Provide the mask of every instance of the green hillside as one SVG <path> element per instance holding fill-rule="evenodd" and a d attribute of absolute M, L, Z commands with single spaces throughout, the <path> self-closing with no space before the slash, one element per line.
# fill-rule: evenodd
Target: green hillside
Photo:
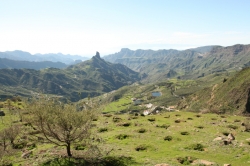
<path fill-rule="evenodd" d="M 179 107 L 185 109 L 192 111 L 196 110 L 197 111 L 209 111 L 219 113 L 230 113 L 239 114 L 250 113 L 250 97 L 249 93 L 250 87 L 250 68 L 245 68 L 238 72 L 233 76 L 227 79 L 221 80 L 221 82 L 210 87 L 204 89 L 190 96 L 181 102 L 180 101 Z"/>
<path fill-rule="evenodd" d="M 140 79 L 139 74 L 135 72 L 123 65 L 119 64 L 112 64 L 101 59 L 98 52 L 98 54 L 88 61 L 83 62 L 76 65 L 69 66 L 68 68 L 64 69 L 49 68 L 37 71 L 38 70 L 26 69 L 0 69 L 0 85 L 1 98 L 12 95 L 31 96 L 34 92 L 38 93 L 42 93 L 56 95 L 75 101 L 88 96 L 93 97 L 101 94 L 107 92 L 117 89 L 125 85 L 128 85 Z"/>

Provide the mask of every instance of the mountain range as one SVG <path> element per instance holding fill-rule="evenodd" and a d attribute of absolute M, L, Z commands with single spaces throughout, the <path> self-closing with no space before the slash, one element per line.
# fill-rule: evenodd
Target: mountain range
<path fill-rule="evenodd" d="M 43 54 L 35 54 L 33 55 L 28 52 L 17 50 L 13 51 L 0 52 L 0 58 L 4 58 L 17 61 L 21 61 L 36 62 L 41 62 L 45 61 L 58 62 L 65 63 L 66 65 L 75 64 L 76 62 L 88 60 L 89 59 L 88 57 L 84 57 L 77 55 L 65 55 L 60 53 L 54 54 L 55 53 Z"/>
<path fill-rule="evenodd" d="M 125 85 L 128 85 L 140 79 L 139 73 L 135 72 L 127 67 L 123 65 L 119 64 L 112 64 L 101 59 L 99 53 L 97 54 L 87 61 L 74 65 L 72 65 L 64 69 L 48 68 L 40 70 L 26 69 L 0 69 L 0 93 L 2 98 L 15 94 L 23 96 L 31 96 L 34 92 L 39 93 L 51 94 L 58 95 L 65 97 L 72 101 L 76 101 L 82 98 L 89 96 L 94 96 L 117 89 Z"/>
<path fill-rule="evenodd" d="M 201 47 L 193 49 L 189 49 L 181 51 L 171 49 L 169 50 L 160 50 L 156 51 L 150 50 L 136 50 L 134 51 L 126 48 L 117 53 L 109 55 L 104 56 L 103 58 L 108 61 L 114 63 L 118 63 L 123 64 L 136 71 L 141 73 L 145 73 L 148 75 L 144 82 L 147 83 L 164 80 L 168 78 L 175 77 L 182 79 L 193 79 L 214 73 L 219 72 L 225 72 L 239 70 L 250 65 L 250 45 L 243 45 L 237 44 L 237 45 L 225 47 L 219 46 L 209 46 Z"/>
<path fill-rule="evenodd" d="M 22 61 L 12 60 L 5 58 L 0 58 L 0 69 L 5 69 L 3 68 L 12 69 L 20 69 L 25 68 L 30 69 L 34 69 L 38 70 L 46 68 L 65 68 L 68 66 L 64 63 L 60 62 L 44 61 L 38 62 Z"/>

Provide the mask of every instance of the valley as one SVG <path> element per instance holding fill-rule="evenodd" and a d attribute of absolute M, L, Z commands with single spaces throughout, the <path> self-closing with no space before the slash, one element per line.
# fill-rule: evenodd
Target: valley
<path fill-rule="evenodd" d="M 0 159 L 1 165 L 98 165 L 102 166 L 129 165 L 165 165 L 221 165 L 225 164 L 247 166 L 250 162 L 249 150 L 250 146 L 250 138 L 249 109 L 250 69 L 248 65 L 250 49 L 248 45 L 237 45 L 228 47 L 210 46 L 181 51 L 173 50 L 161 50 L 157 51 L 147 50 L 132 51 L 128 49 L 124 49 L 119 53 L 101 58 L 99 52 L 89 60 L 63 68 L 49 68 L 37 70 L 29 69 L 0 69 L 0 99 L 1 118 L 0 125 Z M 86 126 L 86 137 L 73 140 L 69 143 L 63 144 L 67 132 L 71 134 L 80 132 Z M 82 123 L 81 118 L 88 110 L 87 120 Z M 40 124 L 48 124 L 42 127 L 36 122 L 40 119 L 44 119 Z M 63 131 L 58 133 L 57 129 Z"/>

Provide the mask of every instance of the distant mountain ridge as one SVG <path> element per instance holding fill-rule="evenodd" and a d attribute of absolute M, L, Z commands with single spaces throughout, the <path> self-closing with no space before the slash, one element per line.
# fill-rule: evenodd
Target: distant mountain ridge
<path fill-rule="evenodd" d="M 194 79 L 206 75 L 217 72 L 232 70 L 239 70 L 243 67 L 250 66 L 250 45 L 245 45 L 237 44 L 237 45 L 225 47 L 219 46 L 207 46 L 184 50 L 183 51 L 173 50 L 160 50 L 156 51 L 150 50 L 137 50 L 133 51 L 128 49 L 123 49 L 119 52 L 114 54 L 103 56 L 104 59 L 113 63 L 118 63 L 123 64 L 127 66 L 132 69 L 141 73 L 145 73 L 149 76 L 143 81 L 148 82 L 152 82 L 167 79 L 172 74 L 168 74 L 171 70 L 171 73 L 177 73 L 171 76 L 181 78 Z"/>
<path fill-rule="evenodd" d="M 23 96 L 31 96 L 34 92 L 39 93 L 52 94 L 62 96 L 71 100 L 72 101 L 76 101 L 82 98 L 89 96 L 94 96 L 98 95 L 115 90 L 125 85 L 129 85 L 136 81 L 140 80 L 140 76 L 139 73 L 133 71 L 127 67 L 123 65 L 119 64 L 114 64 L 107 62 L 100 58 L 99 52 L 97 55 L 93 57 L 89 60 L 75 65 L 72 65 L 64 69 L 49 68 L 41 70 L 23 69 L 0 69 L 0 93 L 2 98 L 10 95 L 17 94 Z"/>
<path fill-rule="evenodd" d="M 0 58 L 0 69 L 5 69 L 3 68 L 12 69 L 20 69 L 24 68 L 29 69 L 33 69 L 38 70 L 46 68 L 66 68 L 67 66 L 67 65 L 61 62 L 55 62 L 47 61 L 37 62 L 21 61 L 12 60 L 4 58 Z"/>
<path fill-rule="evenodd" d="M 45 54 L 35 54 L 33 55 L 28 52 L 17 50 L 13 51 L 0 52 L 0 58 L 6 58 L 12 60 L 21 61 L 38 62 L 47 61 L 56 62 L 60 62 L 64 63 L 68 65 L 73 64 L 77 61 L 81 60 L 82 61 L 88 60 L 90 58 L 80 56 L 78 55 L 65 55 L 60 53 L 54 54 L 55 53 Z"/>

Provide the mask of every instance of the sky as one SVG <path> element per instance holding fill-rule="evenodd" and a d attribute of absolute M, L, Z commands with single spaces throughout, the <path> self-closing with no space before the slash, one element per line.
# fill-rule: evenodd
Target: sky
<path fill-rule="evenodd" d="M 86 56 L 94 56 L 96 51 L 100 52 L 101 56 L 111 54 L 118 52 L 123 48 L 128 48 L 132 50 L 141 49 L 150 49 L 154 50 L 163 49 L 175 49 L 182 50 L 201 46 L 212 45 L 230 46 L 236 44 L 250 44 L 250 1 L 248 0 L 0 0 L 0 52 L 17 50 L 21 50 L 29 52 L 33 54 L 40 53 L 59 53 Z"/>

